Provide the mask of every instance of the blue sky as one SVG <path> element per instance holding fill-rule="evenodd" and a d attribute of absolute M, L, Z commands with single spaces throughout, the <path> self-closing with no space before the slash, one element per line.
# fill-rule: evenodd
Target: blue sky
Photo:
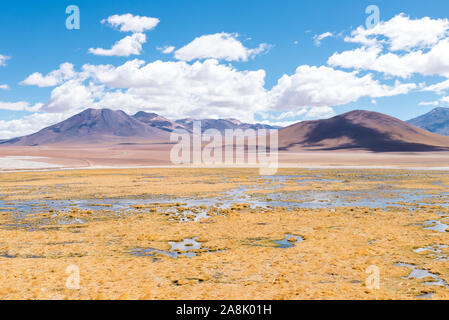
<path fill-rule="evenodd" d="M 140 109 L 156 112 L 173 118 L 215 116 L 235 116 L 245 121 L 291 122 L 329 116 L 355 109 L 366 109 L 385 113 L 406 120 L 426 112 L 437 106 L 446 106 L 445 91 L 423 91 L 422 88 L 445 81 L 449 73 L 429 72 L 424 65 L 417 70 L 413 65 L 408 76 L 398 76 L 406 64 L 396 74 L 388 74 L 383 63 L 373 71 L 366 64 L 361 69 L 340 60 L 331 65 L 328 59 L 335 53 L 355 50 L 367 45 L 344 40 L 360 26 L 364 26 L 368 16 L 365 12 L 367 5 L 378 5 L 381 23 L 390 21 L 403 12 L 408 20 L 419 21 L 427 17 L 443 25 L 449 14 L 449 3 L 445 0 L 414 1 L 338 1 L 322 0 L 308 1 L 288 0 L 204 1 L 154 1 L 21 1 L 14 1 L 2 1 L 0 5 L 0 55 L 9 57 L 0 68 L 0 84 L 7 88 L 0 90 L 0 138 L 28 133 L 69 116 L 87 107 L 100 107 L 121 108 L 110 101 L 123 101 L 125 111 L 131 112 Z M 126 86 L 126 81 L 133 82 L 137 71 L 117 74 L 117 70 L 109 70 L 116 78 L 110 81 L 93 77 L 74 81 L 83 88 L 67 86 L 60 88 L 70 77 L 50 86 L 21 83 L 36 71 L 44 77 L 64 63 L 70 63 L 78 74 L 86 64 L 94 66 L 109 65 L 115 68 L 135 59 L 142 60 L 145 66 L 159 60 L 164 63 L 159 71 L 153 66 L 149 76 L 176 75 L 182 70 L 190 74 L 174 82 L 182 88 L 175 87 L 168 95 L 155 97 L 161 89 L 150 85 L 152 79 Z M 316 87 L 307 99 L 302 98 L 308 87 L 300 80 L 311 81 L 317 77 L 333 77 L 334 70 L 349 73 L 357 71 L 356 80 L 342 75 L 342 83 L 348 79 L 349 89 L 339 86 L 335 90 L 351 90 L 360 83 L 358 79 L 368 75 L 378 84 L 361 84 L 362 94 L 354 93 L 354 97 L 317 97 Z M 117 27 L 100 21 L 111 16 L 129 14 L 133 16 L 150 17 L 160 19 L 156 26 L 142 32 L 120 32 Z M 90 48 L 110 49 L 116 42 L 135 33 L 144 34 L 146 38 L 139 53 L 126 56 L 107 56 L 88 53 Z M 207 59 L 214 59 L 218 62 L 210 73 L 193 87 L 189 87 L 193 70 L 186 70 L 185 66 L 178 65 L 176 71 L 167 68 L 169 62 L 188 64 L 187 69 L 195 63 L 204 64 Z M 382 54 L 392 53 L 401 57 L 417 51 L 428 52 L 448 35 L 432 28 L 438 40 L 390 52 L 387 44 L 383 49 Z M 248 54 L 247 58 L 234 58 L 228 55 L 215 56 L 221 49 L 219 41 L 223 37 L 235 44 L 237 40 Z M 223 34 L 227 36 L 203 39 L 202 45 L 217 47 L 212 52 L 198 45 L 184 50 L 191 55 L 205 49 L 207 55 L 189 60 L 176 52 L 201 36 Z M 68 16 L 65 12 L 67 5 L 77 5 L 80 10 L 80 30 L 68 30 L 65 23 Z M 223 84 L 224 93 L 211 93 L 215 88 L 199 88 L 215 81 Z M 378 42 L 388 41 L 395 25 L 391 24 L 384 33 L 377 34 Z M 91 91 L 85 101 L 75 96 L 91 83 Z M 175 99 L 172 103 L 169 96 L 186 95 L 194 91 L 192 100 Z M 397 89 L 397 80 L 401 84 L 416 84 L 415 88 Z M 283 85 L 273 90 L 283 75 L 290 78 Z M 245 84 L 242 100 L 238 101 L 240 82 Z M 79 99 L 79 103 L 64 107 L 61 102 Z M 327 33 L 333 34 L 317 44 L 316 37 Z M 171 54 L 162 53 L 160 47 L 173 46 Z M 255 74 L 247 79 L 244 73 L 262 71 L 266 74 Z M 114 89 L 124 95 L 107 96 Z M 264 81 L 262 85 L 251 87 L 252 82 Z M 384 93 L 406 90 L 405 94 Z M 137 100 L 142 106 L 130 106 Z M 299 66 L 309 66 L 298 73 Z M 60 98 L 61 91 L 70 96 Z M 324 87 L 326 81 L 315 84 Z M 264 100 L 270 100 L 270 105 L 265 105 Z M 447 67 L 442 60 L 442 65 L 441 70 Z M 152 100 L 147 103 L 142 101 L 148 98 Z M 222 65 L 223 75 L 219 74 Z M 323 67 L 332 69 L 314 69 Z M 261 48 L 260 52 L 252 51 Z"/>

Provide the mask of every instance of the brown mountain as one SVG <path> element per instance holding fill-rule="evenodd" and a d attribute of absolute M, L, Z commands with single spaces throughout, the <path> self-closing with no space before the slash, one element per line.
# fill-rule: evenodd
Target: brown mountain
<path fill-rule="evenodd" d="M 359 149 L 377 152 L 412 151 L 432 151 L 449 150 L 449 137 L 435 134 L 411 125 L 405 122 L 387 115 L 375 112 L 356 110 L 324 120 L 306 121 L 294 124 L 279 131 L 279 150 L 297 151 L 302 150 L 327 150 L 350 149 Z"/>
<path fill-rule="evenodd" d="M 215 129 L 223 133 L 224 133 L 226 129 L 234 129 L 232 130 L 241 129 L 243 130 L 250 129 L 256 130 L 261 129 L 278 129 L 281 127 L 274 127 L 269 125 L 263 124 L 254 124 L 244 123 L 236 119 L 203 119 L 199 120 L 189 118 L 176 120 L 176 123 L 182 126 L 189 131 L 193 131 L 193 121 L 201 121 L 201 128 L 203 132 L 209 129 Z"/>
<path fill-rule="evenodd" d="M 165 131 L 170 132 L 174 131 L 176 129 L 186 129 L 181 125 L 177 124 L 177 123 L 166 118 L 155 113 L 149 113 L 142 111 L 139 111 L 132 117 L 140 121 L 153 127 L 161 129 Z"/>
<path fill-rule="evenodd" d="M 138 140 L 168 140 L 169 134 L 161 129 L 152 127 L 130 116 L 121 110 L 115 111 L 107 109 L 88 109 L 59 123 L 45 128 L 34 134 L 1 142 L 1 144 L 8 145 L 26 145 L 31 146 L 35 145 L 58 144 L 67 144 L 74 143 L 78 144 Z"/>

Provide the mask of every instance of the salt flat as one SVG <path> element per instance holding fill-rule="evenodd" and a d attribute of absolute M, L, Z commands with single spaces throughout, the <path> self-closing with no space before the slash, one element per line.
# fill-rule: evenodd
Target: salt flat
<path fill-rule="evenodd" d="M 46 162 L 45 161 L 47 158 L 42 157 L 28 156 L 8 156 L 0 158 L 0 170 L 6 170 L 29 169 L 38 169 L 59 168 L 63 166 Z"/>

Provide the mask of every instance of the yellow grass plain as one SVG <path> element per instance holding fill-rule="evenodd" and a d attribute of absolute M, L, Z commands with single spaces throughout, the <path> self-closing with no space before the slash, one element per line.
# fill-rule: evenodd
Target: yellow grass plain
<path fill-rule="evenodd" d="M 0 299 L 415 299 L 424 294 L 433 293 L 431 299 L 449 299 L 449 289 L 443 285 L 427 285 L 425 281 L 434 281 L 431 277 L 415 278 L 407 277 L 412 269 L 395 265 L 402 262 L 430 272 L 440 280 L 449 282 L 449 264 L 442 258 L 449 254 L 449 248 L 441 247 L 440 260 L 430 251 L 415 249 L 449 243 L 449 233 L 423 228 L 426 221 L 434 220 L 449 223 L 449 211 L 444 204 L 449 202 L 445 194 L 449 180 L 449 172 L 393 170 L 330 170 L 282 169 L 277 173 L 283 180 L 259 177 L 257 169 L 107 169 L 4 173 L 0 175 L 0 199 L 4 206 L 0 211 Z M 323 207 L 301 207 L 305 199 L 297 196 L 303 192 L 343 192 L 375 193 L 379 199 L 396 199 L 396 205 L 380 207 L 340 205 L 334 198 Z M 140 255 L 132 254 L 137 249 L 150 248 L 170 252 L 170 243 L 195 238 L 202 247 L 191 251 L 196 255 L 189 257 L 180 255 L 176 258 L 164 254 Z M 242 191 L 252 199 L 274 204 L 255 208 L 250 201 L 241 202 L 239 198 L 227 200 L 228 207 L 222 209 L 216 198 L 241 186 L 251 187 Z M 180 221 L 180 213 L 206 209 L 207 216 L 197 221 Z M 115 211 L 108 199 L 140 199 L 140 203 Z M 287 233 L 300 236 L 305 240 L 280 249 L 274 241 L 283 239 Z M 379 287 L 366 286 L 372 265 L 379 270 Z M 424 197 L 419 203 L 402 197 L 394 190 L 408 190 Z M 202 199 L 207 204 L 192 208 L 179 199 Z M 74 288 L 67 284 L 73 275 L 73 270 L 79 270 L 79 287 Z M 77 200 L 92 201 L 91 208 L 85 209 L 77 205 Z M 52 201 L 60 202 L 69 199 L 66 208 L 52 207 Z M 274 193 L 283 195 L 281 200 L 273 201 Z M 31 213 L 27 213 L 24 204 L 31 207 Z M 360 200 L 355 197 L 347 202 Z"/>

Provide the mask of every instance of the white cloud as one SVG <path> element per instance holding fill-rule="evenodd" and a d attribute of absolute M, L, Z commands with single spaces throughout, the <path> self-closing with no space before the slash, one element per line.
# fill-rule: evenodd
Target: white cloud
<path fill-rule="evenodd" d="M 156 112 L 171 118 L 193 117 L 198 118 L 237 118 L 243 121 L 254 122 L 254 114 L 261 114 L 264 120 L 272 123 L 286 123 L 291 119 L 307 119 L 326 118 L 335 115 L 332 107 L 358 101 L 362 97 L 370 98 L 373 103 L 381 97 L 405 94 L 415 89 L 443 94 L 449 87 L 449 80 L 428 86 L 396 81 L 388 85 L 382 83 L 371 74 L 362 73 L 357 70 L 372 70 L 386 75 L 407 78 L 414 74 L 449 76 L 449 53 L 448 20 L 424 18 L 413 20 L 402 14 L 369 30 L 359 27 L 345 41 L 362 44 L 359 48 L 334 54 L 328 60 L 329 66 L 299 66 L 294 74 L 282 76 L 271 90 L 265 88 L 265 70 L 239 70 L 229 64 L 222 64 L 218 61 L 246 61 L 268 50 L 270 46 L 264 43 L 253 49 L 244 46 L 236 34 L 220 33 L 200 36 L 178 50 L 173 46 L 156 48 L 165 54 L 173 53 L 177 61 L 155 61 L 150 63 L 135 59 L 118 66 L 85 64 L 80 72 L 76 72 L 72 64 L 66 63 L 46 75 L 36 72 L 25 79 L 22 84 L 43 87 L 55 86 L 46 104 L 31 105 L 26 102 L 0 102 L 0 109 L 42 112 L 19 120 L 0 121 L 0 136 L 6 136 L 14 132 L 14 136 L 33 132 L 52 121 L 56 122 L 88 107 L 119 109 L 132 113 L 141 110 Z M 113 15 L 102 22 L 120 30 L 132 34 L 116 42 L 111 49 L 91 48 L 89 53 L 106 56 L 127 56 L 140 54 L 146 39 L 144 32 L 157 26 L 160 19 L 127 15 Z M 449 102 L 449 97 L 445 96 L 438 101 L 421 103 L 421 105 L 436 105 Z M 334 35 L 328 32 L 314 37 L 316 43 Z M 351 72 L 336 70 L 333 66 L 356 70 Z M 0 65 L 4 65 L 7 57 L 0 55 Z M 273 117 L 273 110 L 282 113 Z M 10 88 L 2 85 L 0 89 Z"/>
<path fill-rule="evenodd" d="M 23 101 L 15 102 L 1 102 L 0 100 L 0 110 L 19 111 L 29 111 L 34 112 L 32 111 L 37 111 L 41 108 L 43 104 L 39 103 L 36 104 L 32 106 L 27 102 Z"/>
<path fill-rule="evenodd" d="M 383 44 L 387 44 L 392 51 L 407 50 L 415 48 L 420 48 L 431 47 L 437 43 L 448 34 L 449 27 L 449 23 L 448 19 L 433 19 L 426 17 L 414 20 L 402 13 L 387 21 L 378 23 L 374 28 L 366 29 L 362 26 L 358 28 L 351 33 L 351 37 L 346 37 L 344 41 L 358 43 L 369 46 Z"/>
<path fill-rule="evenodd" d="M 264 121 L 259 121 L 256 123 L 264 124 L 272 126 L 276 126 L 285 127 L 292 125 L 298 122 L 298 120 L 286 121 L 267 120 L 266 120 L 262 120 Z"/>
<path fill-rule="evenodd" d="M 9 56 L 1 55 L 0 53 L 0 66 L 6 66 L 6 61 L 10 59 L 10 57 Z"/>
<path fill-rule="evenodd" d="M 270 49 L 269 45 L 264 43 L 259 45 L 259 47 L 252 49 L 246 48 L 237 38 L 238 34 L 220 33 L 205 35 L 196 38 L 191 42 L 185 46 L 179 49 L 175 53 L 175 58 L 184 61 L 190 61 L 198 59 L 205 59 L 210 58 L 229 61 L 247 61 L 249 59 Z"/>
<path fill-rule="evenodd" d="M 217 60 L 210 59 L 190 64 L 182 61 L 172 62 L 155 61 L 147 64 L 143 61 L 135 59 L 127 62 L 117 67 L 110 65 L 84 65 L 77 79 L 68 81 L 53 90 L 50 98 L 43 108 L 45 111 L 58 112 L 90 107 L 101 108 L 122 109 L 130 113 L 142 110 L 157 112 L 169 117 L 176 118 L 193 116 L 198 117 L 237 117 L 242 120 L 253 121 L 253 113 L 266 109 L 267 101 L 264 85 L 265 70 L 249 71 L 239 71 L 232 66 L 219 64 Z M 91 84 L 87 86 L 82 83 L 81 79 L 91 80 Z"/>
<path fill-rule="evenodd" d="M 363 47 L 352 50 L 341 52 L 343 53 L 334 53 L 328 60 L 328 64 L 331 66 L 336 66 L 350 69 L 366 69 L 370 68 L 371 70 L 375 68 L 374 65 L 378 59 L 378 55 L 382 52 L 382 48 L 374 46 L 370 47 Z"/>
<path fill-rule="evenodd" d="M 175 47 L 173 46 L 166 46 L 162 47 L 157 47 L 159 48 L 156 48 L 164 54 L 168 54 L 172 53 L 175 49 Z"/>
<path fill-rule="evenodd" d="M 63 81 L 71 79 L 76 75 L 73 64 L 67 62 L 60 65 L 59 69 L 55 70 L 51 72 L 45 76 L 38 72 L 33 73 L 19 84 L 26 85 L 42 87 L 50 87 L 55 86 L 62 83 Z"/>
<path fill-rule="evenodd" d="M 101 86 L 97 86 L 90 84 L 86 86 L 80 80 L 76 79 L 77 80 L 70 80 L 52 90 L 49 100 L 42 106 L 41 110 L 45 112 L 54 113 L 71 113 L 85 109 L 92 106 L 97 99 L 101 97 L 103 89 Z"/>
<path fill-rule="evenodd" d="M 2 84 L 1 86 L 0 84 L 0 89 L 3 90 L 10 90 L 10 88 L 8 84 Z"/>
<path fill-rule="evenodd" d="M 273 88 L 270 93 L 270 99 L 272 107 L 279 110 L 283 110 L 294 109 L 302 107 L 324 107 L 342 105 L 356 101 L 362 97 L 368 97 L 375 98 L 405 94 L 416 87 L 414 83 L 403 84 L 396 82 L 394 86 L 382 85 L 369 74 L 362 77 L 358 77 L 357 72 L 346 72 L 323 66 L 319 67 L 303 65 L 297 68 L 296 73 L 291 76 L 285 75 L 281 77 Z"/>
<path fill-rule="evenodd" d="M 419 105 L 422 106 L 438 106 L 440 104 L 439 101 L 433 101 L 431 102 L 420 102 Z"/>
<path fill-rule="evenodd" d="M 127 57 L 131 55 L 139 55 L 142 51 L 142 46 L 146 41 L 146 36 L 143 32 L 151 30 L 155 28 L 159 24 L 160 20 L 156 18 L 140 16 L 134 16 L 130 14 L 125 14 L 123 15 L 113 15 L 101 21 L 103 24 L 107 24 L 114 28 L 118 28 L 119 31 L 124 32 L 132 32 L 133 34 L 115 42 L 111 49 L 95 48 L 90 48 L 88 52 L 95 55 L 106 56 L 114 56 Z"/>
<path fill-rule="evenodd" d="M 449 104 L 449 96 L 445 96 L 436 101 L 426 102 L 420 102 L 419 105 L 422 106 L 437 106 L 443 104 Z"/>
<path fill-rule="evenodd" d="M 10 120 L 0 120 L 0 137 L 3 139 L 13 138 L 15 137 L 22 136 L 34 133 L 45 127 L 55 124 L 65 119 L 67 115 L 61 114 L 33 113 L 35 114 L 28 115 L 20 119 Z"/>
<path fill-rule="evenodd" d="M 326 38 L 334 36 L 332 35 L 334 34 L 330 32 L 326 32 L 324 33 L 319 35 L 315 35 L 314 38 L 315 45 L 318 47 L 321 46 L 321 41 L 325 39 Z"/>
<path fill-rule="evenodd" d="M 154 29 L 158 25 L 160 20 L 156 18 L 141 16 L 134 16 L 128 13 L 129 14 L 118 15 L 114 15 L 107 18 L 101 21 L 104 24 L 108 24 L 112 27 L 117 28 L 122 32 L 127 32 L 140 33 Z"/>
<path fill-rule="evenodd" d="M 449 52 L 449 37 L 439 42 L 428 51 L 418 50 L 401 55 L 395 54 L 390 52 L 385 54 L 380 54 L 381 49 L 377 47 L 366 48 L 366 47 L 340 53 L 336 53 L 328 59 L 329 65 L 342 67 L 377 71 L 388 75 L 406 78 L 416 73 L 428 76 L 434 75 L 449 76 L 449 55 L 446 53 Z"/>
<path fill-rule="evenodd" d="M 290 119 L 300 117 L 306 114 L 307 112 L 307 108 L 302 108 L 300 109 L 287 111 L 283 112 L 277 116 L 273 117 L 269 117 L 272 118 L 276 119 L 274 120 L 279 120 Z"/>
<path fill-rule="evenodd" d="M 432 85 L 426 87 L 421 90 L 426 91 L 430 91 L 435 92 L 439 94 L 443 94 L 445 90 L 449 89 L 449 80 L 445 80 L 445 81 Z"/>
<path fill-rule="evenodd" d="M 111 49 L 95 48 L 90 48 L 88 52 L 95 55 L 106 56 L 116 56 L 127 57 L 131 55 L 139 55 L 142 51 L 142 44 L 146 43 L 146 35 L 142 33 L 135 33 L 130 36 L 126 36 L 126 37 L 118 41 L 113 45 Z"/>
<path fill-rule="evenodd" d="M 356 49 L 333 54 L 328 60 L 329 65 L 335 67 L 352 68 L 360 70 L 371 70 L 383 73 L 386 75 L 406 78 L 416 74 L 420 74 L 428 76 L 435 75 L 449 76 L 449 37 L 449 21 L 445 19 L 432 19 L 428 17 L 413 20 L 403 14 L 399 14 L 388 21 L 380 23 L 370 30 L 360 27 L 353 31 L 350 37 L 346 37 L 345 41 L 362 44 L 362 47 Z"/>
<path fill-rule="evenodd" d="M 384 85 L 373 79 L 371 75 L 359 76 L 357 72 L 345 72 L 326 67 L 300 66 L 292 76 L 284 75 L 272 89 L 268 91 L 265 87 L 265 70 L 247 71 L 240 71 L 229 65 L 220 64 L 217 60 L 211 59 L 189 63 L 182 61 L 156 61 L 149 63 L 135 58 L 119 66 L 107 65 L 94 65 L 86 64 L 73 78 L 64 82 L 53 90 L 50 97 L 41 110 L 46 112 L 65 113 L 73 113 L 89 107 L 119 109 L 132 113 L 141 110 L 156 112 L 171 118 L 196 117 L 238 118 L 243 121 L 253 122 L 255 113 L 259 114 L 272 110 L 297 110 L 303 107 L 303 119 L 328 117 L 334 114 L 331 107 L 357 101 L 361 97 L 376 98 L 404 94 L 415 88 L 416 84 L 402 84 L 397 82 L 393 85 Z M 285 113 L 279 120 L 293 114 Z"/>
<path fill-rule="evenodd" d="M 324 119 L 329 118 L 335 115 L 334 111 L 331 107 L 327 106 L 323 106 L 325 107 L 314 107 L 310 108 L 307 113 L 305 117 L 305 118 L 310 120 L 317 119 Z"/>
<path fill-rule="evenodd" d="M 311 120 L 322 119 L 326 119 L 336 115 L 332 107 L 327 106 L 322 107 L 313 107 L 307 108 L 305 107 L 294 110 L 285 111 L 277 115 L 273 115 L 272 113 L 264 113 L 259 115 L 264 119 L 261 123 L 273 125 L 278 125 L 284 127 L 298 122 L 299 121 Z"/>

